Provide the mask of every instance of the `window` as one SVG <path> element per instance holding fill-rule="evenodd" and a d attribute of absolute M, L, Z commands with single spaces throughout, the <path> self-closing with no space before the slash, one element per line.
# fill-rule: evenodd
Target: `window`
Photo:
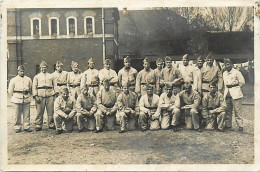
<path fill-rule="evenodd" d="M 75 17 L 68 17 L 67 20 L 67 35 L 77 35 L 77 21 Z"/>
<path fill-rule="evenodd" d="M 49 18 L 49 35 L 54 36 L 60 35 L 59 34 L 59 19 L 55 17 L 51 17 L 53 18 Z"/>
<path fill-rule="evenodd" d="M 95 32 L 94 21 L 94 17 L 88 16 L 84 18 L 84 30 L 85 34 L 94 34 Z"/>
<path fill-rule="evenodd" d="M 41 20 L 38 18 L 32 18 L 31 21 L 31 35 L 34 36 L 40 36 L 41 34 Z"/>

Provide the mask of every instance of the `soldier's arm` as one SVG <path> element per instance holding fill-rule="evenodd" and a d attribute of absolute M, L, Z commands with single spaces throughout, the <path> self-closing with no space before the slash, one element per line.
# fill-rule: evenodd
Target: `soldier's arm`
<path fill-rule="evenodd" d="M 175 107 L 176 108 L 180 108 L 180 98 L 178 93 L 175 98 L 174 108 Z"/>
<path fill-rule="evenodd" d="M 70 87 L 69 84 L 70 86 L 69 80 L 70 82 L 70 74 L 68 72 L 67 79 L 66 83 L 70 93 L 71 91 L 70 92 Z"/>
<path fill-rule="evenodd" d="M 237 71 L 237 77 L 239 84 L 240 88 L 241 87 L 245 84 L 245 80 L 243 76 L 240 71 Z"/>
<path fill-rule="evenodd" d="M 68 115 L 62 111 L 61 107 L 60 100 L 58 97 L 54 102 L 54 113 L 55 113 L 62 117 L 66 118 Z"/>
<path fill-rule="evenodd" d="M 204 117 L 208 117 L 209 116 L 208 111 L 208 103 L 207 96 L 204 96 L 202 100 L 202 116 Z"/>
<path fill-rule="evenodd" d="M 145 108 L 144 103 L 145 99 L 144 101 L 144 96 L 142 96 L 139 102 L 140 111 L 142 111 L 146 113 L 148 113 L 149 109 Z"/>
<path fill-rule="evenodd" d="M 91 97 L 93 105 L 90 111 L 93 115 L 97 110 L 97 105 L 96 98 L 92 95 Z"/>
<path fill-rule="evenodd" d="M 118 84 L 120 88 L 122 85 L 122 78 L 121 69 L 118 74 Z"/>
<path fill-rule="evenodd" d="M 32 91 L 34 97 L 38 95 L 37 90 L 38 82 L 38 78 L 36 75 L 33 80 Z"/>
<path fill-rule="evenodd" d="M 11 96 L 13 96 L 14 90 L 14 84 L 13 79 L 11 79 L 9 84 L 8 91 Z"/>
<path fill-rule="evenodd" d="M 52 81 L 53 87 L 55 94 L 58 94 L 57 84 L 57 80 L 53 77 L 52 76 Z"/>
<path fill-rule="evenodd" d="M 201 99 L 200 95 L 196 92 L 194 98 L 193 108 L 198 109 L 198 108 L 200 104 Z"/>
<path fill-rule="evenodd" d="M 223 76 L 219 68 L 217 73 L 218 77 L 218 89 L 220 92 L 223 88 Z"/>
<path fill-rule="evenodd" d="M 32 82 L 31 78 L 27 77 L 29 78 L 29 93 L 32 94 Z"/>
<path fill-rule="evenodd" d="M 141 73 L 139 72 L 136 78 L 136 81 L 135 90 L 138 96 L 140 97 L 141 93 L 140 94 L 141 90 Z"/>
<path fill-rule="evenodd" d="M 86 74 L 84 72 L 81 77 L 80 88 L 81 90 L 86 84 Z"/>
<path fill-rule="evenodd" d="M 135 110 L 134 108 L 135 112 L 135 115 L 139 115 L 140 108 L 139 107 L 139 103 L 137 95 L 135 97 Z"/>
<path fill-rule="evenodd" d="M 102 103 L 102 91 L 100 91 L 97 93 L 97 97 L 96 101 L 98 109 L 99 109 L 104 113 L 108 112 L 107 111 L 107 109 Z"/>
<path fill-rule="evenodd" d="M 77 110 L 76 112 L 76 102 L 74 98 L 72 104 L 73 102 L 73 107 L 72 105 L 73 108 L 69 115 L 70 118 L 73 118 L 76 114 Z"/>
<path fill-rule="evenodd" d="M 111 112 L 116 112 L 117 110 L 117 99 L 118 95 L 115 91 L 115 95 L 114 99 L 116 100 L 114 106 L 111 108 Z"/>
<path fill-rule="evenodd" d="M 216 113 L 219 113 L 225 111 L 226 107 L 226 102 L 225 104 L 224 98 L 222 94 L 219 95 L 220 102 L 220 106 L 218 108 L 214 109 L 215 114 Z"/>
<path fill-rule="evenodd" d="M 112 77 L 110 81 L 110 84 L 114 84 L 118 83 L 118 77 L 115 71 L 112 71 Z"/>

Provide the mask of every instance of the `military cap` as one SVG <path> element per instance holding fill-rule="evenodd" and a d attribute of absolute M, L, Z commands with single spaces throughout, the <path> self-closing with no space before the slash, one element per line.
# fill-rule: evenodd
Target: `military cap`
<path fill-rule="evenodd" d="M 166 90 L 167 88 L 171 88 L 172 89 L 173 88 L 172 84 L 166 83 L 165 86 Z"/>
<path fill-rule="evenodd" d="M 40 67 L 46 66 L 47 68 L 47 63 L 44 61 L 43 60 L 40 64 Z"/>
<path fill-rule="evenodd" d="M 185 54 L 182 58 L 182 59 L 186 58 L 184 59 L 189 59 L 189 58 L 188 54 Z"/>
<path fill-rule="evenodd" d="M 232 61 L 228 58 L 224 58 L 224 64 L 228 63 L 232 63 Z"/>
<path fill-rule="evenodd" d="M 124 62 L 131 62 L 131 60 L 129 56 L 128 56 L 124 58 Z"/>
<path fill-rule="evenodd" d="M 21 70 L 25 70 L 25 67 L 23 65 L 19 65 L 21 66 L 18 66 L 18 71 Z"/>
<path fill-rule="evenodd" d="M 145 58 L 143 61 L 144 62 L 148 62 L 149 64 L 150 60 L 146 57 Z"/>
<path fill-rule="evenodd" d="M 105 59 L 104 62 L 104 64 L 111 64 L 111 60 L 109 59 Z"/>
<path fill-rule="evenodd" d="M 94 59 L 91 57 L 88 61 L 88 63 L 92 62 L 95 63 Z"/>
<path fill-rule="evenodd" d="M 103 81 L 103 85 L 109 85 L 110 83 L 111 82 L 107 79 L 104 79 Z"/>
<path fill-rule="evenodd" d="M 198 60 L 202 60 L 203 62 L 204 58 L 203 60 L 202 56 L 198 56 L 197 58 L 197 62 Z"/>
<path fill-rule="evenodd" d="M 71 67 L 78 67 L 78 63 L 74 61 L 71 62 Z"/>
<path fill-rule="evenodd" d="M 165 61 L 172 61 L 171 57 L 167 56 L 165 57 Z"/>
<path fill-rule="evenodd" d="M 56 64 L 56 66 L 63 66 L 63 64 L 59 61 L 57 61 Z"/>
<path fill-rule="evenodd" d="M 184 88 L 190 88 L 192 86 L 190 82 L 184 82 Z"/>
<path fill-rule="evenodd" d="M 208 54 L 206 57 L 206 59 L 213 59 L 213 58 L 212 54 Z"/>
<path fill-rule="evenodd" d="M 156 63 L 163 63 L 163 60 L 160 58 L 159 57 L 156 61 Z"/>

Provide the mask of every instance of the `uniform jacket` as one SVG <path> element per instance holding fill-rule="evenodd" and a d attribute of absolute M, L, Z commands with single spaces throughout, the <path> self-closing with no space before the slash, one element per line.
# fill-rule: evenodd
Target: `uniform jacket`
<path fill-rule="evenodd" d="M 75 99 L 71 96 L 69 96 L 67 100 L 64 100 L 62 96 L 61 95 L 55 99 L 54 106 L 54 113 L 55 113 L 62 117 L 66 118 L 67 115 L 72 116 L 74 116 L 76 113 L 76 103 Z M 68 109 L 71 111 L 68 113 L 66 113 L 65 110 Z"/>
<path fill-rule="evenodd" d="M 193 80 L 193 75 L 194 67 L 191 65 L 184 66 L 183 64 L 181 65 L 179 65 L 179 69 L 181 73 L 184 80 L 184 82 L 191 82 L 192 84 Z"/>
<path fill-rule="evenodd" d="M 106 112 L 108 108 L 111 109 L 113 110 L 111 111 L 116 111 L 117 107 L 116 103 L 117 99 L 117 95 L 115 91 L 111 89 L 108 91 L 104 90 L 106 89 L 102 89 L 98 92 L 97 97 L 97 105 L 100 110 L 104 113 Z"/>
<path fill-rule="evenodd" d="M 126 94 L 123 92 L 118 96 L 117 101 L 117 106 L 119 110 L 126 108 L 130 108 L 134 110 L 135 110 L 136 113 L 139 113 L 139 108 L 138 97 L 134 92 L 130 91 L 128 92 L 130 93 Z"/>
<path fill-rule="evenodd" d="M 130 82 L 131 84 L 131 86 L 135 86 L 137 73 L 137 70 L 132 67 L 131 66 L 129 70 L 127 70 L 124 68 L 121 69 L 118 74 L 119 84 L 121 87 L 123 83 Z"/>
<path fill-rule="evenodd" d="M 207 66 L 202 68 L 202 89 L 208 90 L 209 92 L 209 83 L 213 81 L 216 81 L 218 84 L 218 90 L 222 90 L 223 86 L 223 79 L 222 74 L 218 67 L 216 66 L 211 66 L 211 67 L 207 65 Z"/>
<path fill-rule="evenodd" d="M 195 109 L 199 109 L 198 108 L 200 104 L 201 98 L 197 91 L 193 90 L 192 89 L 190 94 L 189 96 L 185 90 L 184 90 L 180 92 L 179 95 L 181 102 L 181 107 L 187 105 L 193 105 L 191 106 Z"/>
<path fill-rule="evenodd" d="M 75 85 L 80 85 L 81 79 L 81 74 L 80 73 L 76 73 L 76 75 L 73 71 L 68 73 L 67 82 L 68 86 L 72 85 L 77 86 Z"/>
<path fill-rule="evenodd" d="M 147 71 L 144 69 L 140 71 L 137 76 L 136 80 L 136 84 L 135 91 L 137 92 L 141 92 L 141 89 L 145 89 L 146 88 L 146 84 L 148 83 L 155 86 L 156 84 L 156 77 L 153 69 L 150 69 Z"/>
<path fill-rule="evenodd" d="M 160 80 L 164 82 L 169 82 L 171 83 L 176 79 L 182 78 L 182 75 L 178 68 L 172 67 L 170 69 L 167 67 L 166 67 L 162 69 L 161 74 L 161 78 Z"/>
<path fill-rule="evenodd" d="M 196 66 L 195 68 L 194 66 L 193 79 L 194 77 L 193 82 L 193 89 L 197 91 L 197 92 L 201 94 L 202 92 L 202 70 L 200 69 Z"/>
<path fill-rule="evenodd" d="M 81 85 L 80 83 L 81 87 L 82 89 L 83 87 L 83 86 L 87 84 L 88 85 L 99 85 L 99 73 L 97 69 L 90 69 L 86 70 L 83 74 L 82 72 Z"/>
<path fill-rule="evenodd" d="M 118 78 L 117 74 L 114 70 L 110 69 L 108 70 L 104 68 L 99 71 L 99 75 L 100 83 L 103 84 L 103 80 L 106 79 L 108 79 L 115 82 L 118 82 Z"/>
<path fill-rule="evenodd" d="M 167 95 L 167 93 L 163 93 L 160 97 L 159 105 L 159 109 L 163 104 L 170 104 L 171 107 L 176 108 L 180 108 L 180 98 L 178 93 L 177 95 L 171 94 L 173 95 L 169 98 Z"/>
<path fill-rule="evenodd" d="M 77 111 L 85 110 L 90 111 L 92 109 L 96 109 L 97 107 L 96 102 L 96 98 L 91 94 L 89 92 L 87 96 L 86 94 L 86 96 L 82 94 L 77 98 L 76 105 Z"/>
<path fill-rule="evenodd" d="M 66 86 L 67 82 L 67 78 L 68 72 L 64 71 L 63 71 L 60 73 L 57 71 L 53 72 L 52 74 L 57 83 L 57 85 L 60 84 L 65 84 Z"/>
<path fill-rule="evenodd" d="M 145 113 L 148 113 L 149 110 L 156 111 L 156 116 L 159 116 L 160 115 L 160 111 L 158 111 L 159 101 L 159 96 L 155 94 L 153 94 L 152 99 L 152 100 L 150 103 L 148 99 L 148 95 L 146 94 L 144 95 L 140 98 L 139 104 L 140 110 L 141 111 Z"/>

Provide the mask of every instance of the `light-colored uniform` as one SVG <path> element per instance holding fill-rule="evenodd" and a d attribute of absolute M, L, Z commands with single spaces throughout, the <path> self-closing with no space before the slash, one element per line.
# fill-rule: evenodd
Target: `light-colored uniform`
<path fill-rule="evenodd" d="M 224 83 L 225 87 L 224 94 L 225 99 L 227 108 L 226 109 L 226 120 L 225 118 L 226 126 L 228 127 L 232 127 L 232 111 L 234 107 L 234 109 L 236 122 L 237 126 L 242 127 L 243 127 L 242 113 L 242 100 L 243 94 L 241 88 L 241 86 L 245 84 L 245 82 L 244 78 L 241 73 L 237 70 L 233 68 L 232 68 L 230 72 L 226 71 L 223 73 Z"/>
<path fill-rule="evenodd" d="M 193 81 L 193 77 L 194 67 L 191 65 L 184 66 L 183 64 L 180 64 L 178 68 L 180 71 L 184 80 L 184 82 L 190 82 L 192 85 Z"/>
<path fill-rule="evenodd" d="M 191 128 L 198 129 L 199 129 L 199 123 L 198 108 L 200 104 L 201 98 L 199 94 L 195 90 L 191 90 L 191 92 L 189 96 L 185 90 L 184 90 L 180 92 L 179 95 L 181 102 L 181 106 L 190 105 L 192 105 L 192 108 L 190 109 L 186 109 L 184 110 L 185 118 L 186 128 L 188 129 L 193 129 Z"/>
<path fill-rule="evenodd" d="M 205 129 L 212 130 L 214 129 L 214 124 L 216 119 L 217 119 L 218 129 L 223 130 L 225 126 L 225 110 L 226 108 L 223 96 L 221 93 L 218 92 L 217 91 L 215 96 L 212 96 L 209 91 L 209 93 L 205 94 L 205 95 L 202 100 L 202 112 L 203 118 L 205 118 L 207 120 Z M 209 110 L 213 110 L 214 112 L 213 114 L 209 114 Z"/>
<path fill-rule="evenodd" d="M 89 93 L 94 94 L 92 95 L 96 96 L 99 90 L 99 73 L 97 69 L 89 69 L 87 70 L 83 73 L 82 74 L 80 88 L 82 88 L 87 84 L 89 88 Z"/>
<path fill-rule="evenodd" d="M 32 99 L 31 93 L 32 89 L 32 82 L 31 78 L 27 77 L 28 76 L 20 77 L 18 74 L 17 76 L 11 79 L 9 85 L 8 91 L 11 96 L 11 102 L 13 103 L 14 107 L 15 118 L 15 122 L 14 126 L 15 130 L 21 130 L 22 126 L 21 120 L 21 116 L 23 113 L 23 121 L 24 129 L 29 129 L 30 127 L 30 103 Z"/>
<path fill-rule="evenodd" d="M 154 71 L 155 70 L 149 69 L 148 71 L 144 69 L 140 71 L 137 76 L 136 80 L 136 84 L 135 91 L 137 94 L 142 96 L 146 94 L 146 84 L 148 84 L 152 85 L 154 90 L 155 90 L 156 82 L 156 77 Z"/>
<path fill-rule="evenodd" d="M 202 94 L 202 70 L 200 69 L 196 66 L 194 67 L 193 78 L 193 89 L 197 91 L 201 96 Z"/>
<path fill-rule="evenodd" d="M 166 67 L 162 69 L 161 76 L 161 82 L 166 82 L 170 84 L 176 80 L 182 78 L 182 75 L 178 68 L 172 67 L 170 69 L 167 67 Z M 178 93 L 181 89 L 181 84 L 177 85 L 172 85 L 178 89 Z M 163 88 L 163 92 L 165 92 L 165 85 Z"/>
<path fill-rule="evenodd" d="M 156 79 L 156 93 L 159 97 L 161 95 L 162 91 L 162 89 L 159 84 L 160 82 L 161 77 L 161 73 L 162 69 L 160 71 L 157 67 L 155 70 L 154 68 L 154 71 Z"/>
<path fill-rule="evenodd" d="M 95 117 L 94 118 L 95 114 L 91 115 L 90 114 L 91 111 L 96 112 L 97 108 L 96 101 L 95 97 L 90 93 L 89 92 L 86 96 L 82 94 L 77 98 L 76 105 L 77 112 L 76 116 L 77 120 L 78 129 L 81 130 L 84 128 L 85 120 L 87 120 L 87 124 L 86 127 L 87 129 L 92 131 L 95 130 L 96 126 Z"/>
<path fill-rule="evenodd" d="M 158 108 L 159 104 L 159 96 L 155 94 L 151 95 L 153 96 L 149 98 L 147 94 L 146 94 L 142 96 L 139 102 L 140 111 L 139 120 L 141 128 L 142 129 L 146 130 L 148 125 L 149 127 L 150 125 L 150 130 L 155 130 L 160 129 L 159 119 L 160 115 L 160 112 Z M 152 116 L 149 116 L 148 112 L 150 111 Z"/>
<path fill-rule="evenodd" d="M 68 72 L 64 71 L 62 71 L 59 73 L 56 69 L 56 71 L 52 73 L 53 78 L 56 80 L 57 86 L 57 92 L 61 93 L 62 89 L 67 87 L 67 78 Z"/>
<path fill-rule="evenodd" d="M 117 104 L 118 110 L 116 114 L 116 122 L 120 124 L 121 130 L 125 130 L 126 128 L 129 130 L 135 130 L 137 117 L 139 114 L 139 108 L 138 97 L 134 92 L 130 91 L 129 92 L 128 94 L 123 93 L 125 92 L 120 93 L 120 94 L 117 99 Z M 125 111 L 123 111 L 127 108 L 130 108 L 136 112 L 134 114 L 130 113 L 125 113 Z"/>
<path fill-rule="evenodd" d="M 171 123 L 172 126 L 177 126 L 179 122 L 180 112 L 180 98 L 178 94 L 176 95 L 172 94 L 172 96 L 170 97 L 167 96 L 167 93 L 164 93 L 160 96 L 159 107 L 161 114 L 161 128 L 163 129 L 167 129 L 170 127 L 170 123 Z M 171 111 L 163 110 L 161 108 L 161 106 L 165 104 L 169 104 L 170 105 L 169 110 Z M 170 120 L 172 116 L 172 121 L 170 122 Z"/>
<path fill-rule="evenodd" d="M 36 103 L 36 108 L 37 112 L 35 124 L 36 126 L 36 128 L 42 128 L 43 120 L 43 116 L 45 108 L 46 107 L 48 119 L 48 123 L 49 127 L 54 127 L 54 122 L 53 118 L 54 110 L 54 96 L 56 92 L 57 94 L 57 86 L 56 81 L 50 73 L 42 73 L 43 72 L 40 73 L 34 77 L 33 81 L 33 85 L 32 89 L 33 93 L 33 96 L 39 96 L 40 102 L 41 103 Z"/>
<path fill-rule="evenodd" d="M 110 69 L 108 70 L 104 68 L 100 70 L 99 73 L 100 85 L 100 89 L 104 88 L 103 87 L 103 82 L 106 78 L 107 79 L 110 81 L 118 82 L 118 78 L 117 74 L 114 70 Z M 116 91 L 116 84 L 112 85 L 110 83 L 110 89 L 112 89 Z"/>
<path fill-rule="evenodd" d="M 68 73 L 67 81 L 67 85 L 69 89 L 69 91 L 71 95 L 76 100 L 78 96 L 79 96 L 81 92 L 80 91 L 80 87 L 81 77 L 82 77 L 80 73 L 74 73 L 73 71 Z"/>
<path fill-rule="evenodd" d="M 137 75 L 137 70 L 132 67 L 131 66 L 129 70 L 127 70 L 124 68 L 121 69 L 118 74 L 119 85 L 122 86 L 123 83 L 131 82 L 130 83 L 129 89 L 134 92 L 135 92 L 136 79 Z"/>
<path fill-rule="evenodd" d="M 54 106 L 54 120 L 56 128 L 56 130 L 60 130 L 71 131 L 73 130 L 73 118 L 76 114 L 76 103 L 75 99 L 71 96 L 69 96 L 67 100 L 64 100 L 61 94 L 60 96 L 55 99 Z M 66 119 L 67 114 L 70 118 L 71 119 Z"/>

